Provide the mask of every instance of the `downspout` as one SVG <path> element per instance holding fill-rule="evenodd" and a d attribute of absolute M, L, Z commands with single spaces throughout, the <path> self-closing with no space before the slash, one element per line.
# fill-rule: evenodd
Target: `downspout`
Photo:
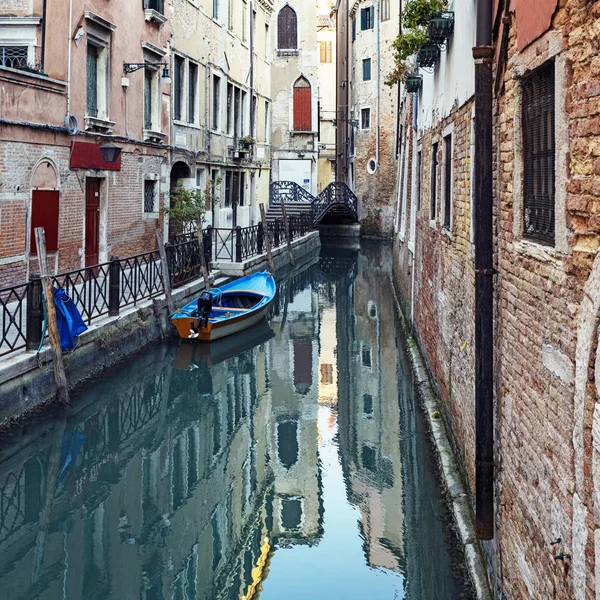
<path fill-rule="evenodd" d="M 380 46 L 380 4 L 379 0 L 375 3 L 376 9 L 375 13 L 376 25 L 377 62 L 377 90 L 376 113 L 376 131 L 375 168 L 376 172 L 379 168 L 379 156 L 380 134 L 380 71 L 381 73 L 380 62 L 381 53 Z"/>
<path fill-rule="evenodd" d="M 494 378 L 493 303 L 493 236 L 492 125 L 492 0 L 477 0 L 477 15 L 476 45 L 473 49 L 475 73 L 475 127 L 474 182 L 475 204 L 474 214 L 475 270 L 475 349 L 476 471 L 476 531 L 478 539 L 487 540 L 494 538 L 494 409 L 493 382 Z"/>
<path fill-rule="evenodd" d="M 68 63 L 67 86 L 67 115 L 70 115 L 70 100 L 71 78 L 71 50 L 72 42 L 71 44 L 72 30 L 72 14 L 73 0 L 69 0 L 69 19 L 68 42 Z"/>
<path fill-rule="evenodd" d="M 254 28 L 253 7 L 253 3 L 251 0 L 249 4 L 250 16 L 249 50 L 250 54 L 250 71 L 249 76 L 250 98 L 250 129 L 252 136 L 257 135 L 257 131 L 254 130 L 255 122 L 254 92 L 254 43 L 253 34 Z"/>
<path fill-rule="evenodd" d="M 41 72 L 44 73 L 45 63 L 45 51 L 46 29 L 47 7 L 47 0 L 43 0 L 42 26 L 41 49 L 41 56 L 40 60 L 41 64 L 40 63 Z"/>
<path fill-rule="evenodd" d="M 210 66 L 208 62 L 205 66 L 205 144 L 206 156 L 207 162 L 210 158 L 210 128 L 209 115 L 210 93 Z"/>

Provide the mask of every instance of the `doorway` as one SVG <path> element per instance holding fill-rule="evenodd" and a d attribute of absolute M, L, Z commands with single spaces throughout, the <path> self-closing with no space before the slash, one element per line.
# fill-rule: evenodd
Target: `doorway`
<path fill-rule="evenodd" d="M 86 178 L 86 192 L 85 233 L 85 267 L 97 265 L 99 261 L 100 214 L 100 192 L 101 180 L 97 178 Z"/>

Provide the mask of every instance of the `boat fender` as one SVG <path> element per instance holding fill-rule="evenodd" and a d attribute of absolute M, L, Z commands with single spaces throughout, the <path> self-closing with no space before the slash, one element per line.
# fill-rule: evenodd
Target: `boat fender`
<path fill-rule="evenodd" d="M 226 312 L 226 317 L 230 317 L 231 315 L 231 313 L 230 312 Z"/>

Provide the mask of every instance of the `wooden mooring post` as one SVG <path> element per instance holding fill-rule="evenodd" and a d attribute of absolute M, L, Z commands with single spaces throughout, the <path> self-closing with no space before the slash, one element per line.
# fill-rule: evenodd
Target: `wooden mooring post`
<path fill-rule="evenodd" d="M 266 249 L 267 257 L 268 264 L 270 269 L 273 274 L 275 273 L 275 269 L 272 257 L 271 246 L 270 234 L 268 228 L 265 211 L 263 202 L 259 204 L 260 209 L 261 220 L 263 227 L 264 241 Z"/>
<path fill-rule="evenodd" d="M 35 228 L 35 234 L 40 273 L 42 281 L 42 285 L 45 297 L 47 321 L 47 325 L 50 341 L 50 345 L 53 361 L 54 374 L 57 391 L 57 397 L 60 404 L 66 405 L 70 403 L 67 379 L 63 359 L 54 301 L 54 296 L 52 290 L 52 282 L 48 272 L 45 233 L 44 228 Z"/>
<path fill-rule="evenodd" d="M 162 230 L 159 228 L 156 229 L 156 235 L 161 263 L 161 277 L 166 298 L 169 314 L 171 315 L 175 312 L 175 308 L 173 300 L 168 263 Z"/>
<path fill-rule="evenodd" d="M 284 199 L 282 197 L 281 202 L 282 213 L 284 222 L 284 231 L 286 239 L 287 249 L 290 261 L 293 266 L 295 262 L 293 255 L 291 242 L 290 235 L 290 227 L 289 222 L 287 216 L 287 212 Z"/>

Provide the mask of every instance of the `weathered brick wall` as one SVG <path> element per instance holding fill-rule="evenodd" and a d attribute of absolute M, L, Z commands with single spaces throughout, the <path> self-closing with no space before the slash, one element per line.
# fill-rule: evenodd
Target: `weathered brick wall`
<path fill-rule="evenodd" d="M 27 227 L 31 201 L 31 181 L 34 169 L 42 158 L 47 158 L 56 166 L 60 191 L 59 220 L 59 252 L 50 256 L 50 266 L 61 272 L 81 268 L 84 260 L 85 178 L 97 176 L 95 171 L 69 170 L 69 147 L 47 143 L 17 142 L 0 142 L 0 171 L 3 183 L 0 199 L 0 287 L 24 282 L 29 274 L 37 269 L 37 262 L 29 257 L 29 231 Z M 106 229 L 106 257 L 113 255 L 126 257 L 156 248 L 155 230 L 163 219 L 143 218 L 143 176 L 148 173 L 162 176 L 158 183 L 159 189 L 164 189 L 166 176 L 163 156 L 123 151 L 121 171 L 108 172 L 101 185 L 101 196 L 107 199 L 106 208 L 101 210 L 101 230 Z M 164 193 L 160 193 L 159 205 L 164 206 Z"/>

